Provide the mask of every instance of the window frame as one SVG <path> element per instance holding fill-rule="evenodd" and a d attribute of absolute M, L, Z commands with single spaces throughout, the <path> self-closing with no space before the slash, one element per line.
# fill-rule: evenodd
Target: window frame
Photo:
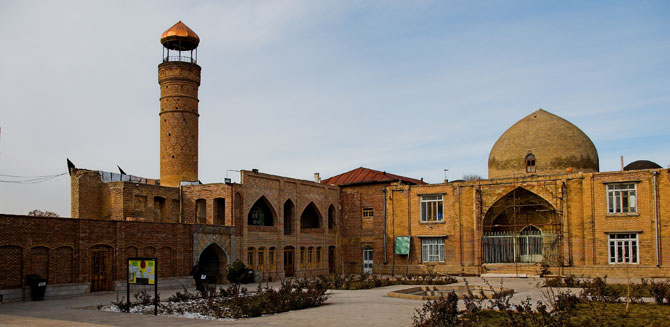
<path fill-rule="evenodd" d="M 257 257 L 258 261 L 257 262 L 258 270 L 263 271 L 265 271 L 265 249 L 266 248 L 262 247 L 258 249 L 257 253 Z"/>
<path fill-rule="evenodd" d="M 421 239 L 421 257 L 422 263 L 426 263 L 445 262 L 445 251 L 446 237 L 426 237 Z M 438 251 L 435 253 L 430 253 L 433 251 Z"/>
<path fill-rule="evenodd" d="M 633 232 L 622 232 L 618 233 L 608 233 L 608 264 L 640 264 L 639 237 L 639 233 Z"/>
<path fill-rule="evenodd" d="M 255 251 L 253 247 L 249 247 L 248 249 L 247 258 L 247 265 L 253 269 L 255 267 L 254 264 L 254 259 Z"/>
<path fill-rule="evenodd" d="M 444 194 L 425 194 L 420 196 L 420 223 L 440 223 L 444 222 Z M 435 219 L 428 219 L 429 209 L 429 204 L 431 209 L 435 214 Z M 438 203 L 433 207 L 432 205 L 433 203 Z"/>
<path fill-rule="evenodd" d="M 268 251 L 268 259 L 269 271 L 273 271 L 275 270 L 276 260 L 276 248 L 274 247 L 270 247 Z"/>
<path fill-rule="evenodd" d="M 367 208 L 362 208 L 362 218 L 367 219 L 365 218 L 369 219 L 374 217 L 374 208 L 370 207 L 365 207 Z"/>
<path fill-rule="evenodd" d="M 606 205 L 607 215 L 638 215 L 637 196 L 637 182 L 618 182 L 616 183 L 610 183 L 606 184 Z M 624 208 L 624 201 L 626 202 L 626 206 Z M 629 188 L 621 188 L 625 186 Z"/>
<path fill-rule="evenodd" d="M 529 153 L 526 157 L 525 159 L 526 173 L 535 173 L 536 171 L 536 157 L 531 153 Z"/>

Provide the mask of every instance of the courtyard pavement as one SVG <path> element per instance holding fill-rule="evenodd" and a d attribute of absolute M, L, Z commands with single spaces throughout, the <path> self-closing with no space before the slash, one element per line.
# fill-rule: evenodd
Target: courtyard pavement
<path fill-rule="evenodd" d="M 403 289 L 411 286 L 396 285 L 387 287 L 364 290 L 347 291 L 333 290 L 328 292 L 330 296 L 325 305 L 319 307 L 254 318 L 225 321 L 215 320 L 192 319 L 177 317 L 107 312 L 96 310 L 96 304 L 107 304 L 118 296 L 115 292 L 95 293 L 77 297 L 36 302 L 17 302 L 0 304 L 0 326 L 162 326 L 341 326 L 410 326 L 415 309 L 423 305 L 424 301 L 411 300 L 387 297 L 386 292 Z M 511 302 L 517 303 L 530 297 L 533 302 L 544 298 L 537 285 L 543 281 L 538 278 L 503 278 L 503 287 L 516 290 Z M 470 286 L 485 285 L 485 281 L 478 277 L 467 277 Z M 161 298 L 165 299 L 179 290 L 160 290 Z M 493 286 L 500 286 L 501 278 L 490 278 L 486 280 Z M 251 284 L 246 287 L 252 291 L 258 284 Z M 459 277 L 459 283 L 452 285 L 463 285 L 463 279 Z"/>

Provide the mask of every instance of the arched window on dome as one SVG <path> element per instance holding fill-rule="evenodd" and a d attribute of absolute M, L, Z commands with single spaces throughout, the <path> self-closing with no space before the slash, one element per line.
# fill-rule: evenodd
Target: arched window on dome
<path fill-rule="evenodd" d="M 534 155 L 532 154 L 528 154 L 525 159 L 526 167 L 526 172 L 529 173 L 535 173 L 536 171 L 536 160 Z"/>

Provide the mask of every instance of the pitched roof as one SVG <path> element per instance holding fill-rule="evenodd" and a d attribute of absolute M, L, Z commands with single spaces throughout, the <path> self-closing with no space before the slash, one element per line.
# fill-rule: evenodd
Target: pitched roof
<path fill-rule="evenodd" d="M 419 180 L 407 177 L 391 174 L 384 171 L 379 171 L 363 167 L 359 167 L 350 171 L 337 175 L 321 181 L 321 183 L 332 185 L 349 185 L 356 184 L 379 183 L 401 181 L 411 184 L 418 185 L 426 183 L 421 180 Z"/>

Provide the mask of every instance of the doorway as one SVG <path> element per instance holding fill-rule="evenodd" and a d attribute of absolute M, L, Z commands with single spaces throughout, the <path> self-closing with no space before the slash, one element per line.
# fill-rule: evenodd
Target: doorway
<path fill-rule="evenodd" d="M 284 269 L 285 277 L 293 277 L 295 273 L 294 259 L 295 255 L 295 250 L 293 247 L 289 246 L 284 248 Z"/>
<path fill-rule="evenodd" d="M 363 249 L 363 273 L 367 274 L 371 274 L 372 272 L 373 258 L 373 250 L 371 247 L 367 246 Z"/>
<path fill-rule="evenodd" d="M 328 251 L 328 264 L 329 272 L 330 274 L 334 274 L 336 272 L 335 261 L 335 246 L 329 246 Z"/>
<path fill-rule="evenodd" d="M 91 270 L 90 268 L 91 284 L 90 292 L 104 291 L 108 291 L 112 290 L 112 272 L 111 265 L 112 249 L 106 246 L 97 246 L 90 250 Z"/>

